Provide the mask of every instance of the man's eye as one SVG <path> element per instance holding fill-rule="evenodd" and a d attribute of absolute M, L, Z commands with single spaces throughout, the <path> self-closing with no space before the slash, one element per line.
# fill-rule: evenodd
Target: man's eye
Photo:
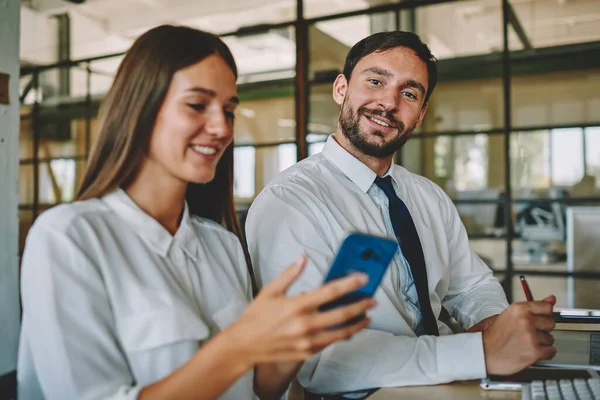
<path fill-rule="evenodd" d="M 235 115 L 233 111 L 224 111 L 225 115 L 228 121 L 233 122 L 235 119 Z"/>
<path fill-rule="evenodd" d="M 412 93 L 410 92 L 404 92 L 405 96 L 407 96 L 409 98 L 414 100 L 418 98 Z"/>
<path fill-rule="evenodd" d="M 369 82 L 374 85 L 378 86 L 382 84 L 381 83 L 379 80 L 375 79 L 369 79 Z"/>

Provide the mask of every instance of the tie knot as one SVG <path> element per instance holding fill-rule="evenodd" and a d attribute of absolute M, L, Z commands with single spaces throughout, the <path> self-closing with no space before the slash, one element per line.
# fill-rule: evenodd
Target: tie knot
<path fill-rule="evenodd" d="M 395 193 L 392 182 L 392 176 L 388 175 L 382 178 L 378 176 L 375 179 L 375 184 L 386 193 L 390 190 Z"/>

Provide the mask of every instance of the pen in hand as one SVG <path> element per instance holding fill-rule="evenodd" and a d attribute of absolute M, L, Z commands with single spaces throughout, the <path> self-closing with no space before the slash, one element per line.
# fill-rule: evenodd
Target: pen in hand
<path fill-rule="evenodd" d="M 524 276 L 522 274 L 520 277 L 521 284 L 527 301 L 534 301 L 532 293 L 528 284 Z"/>

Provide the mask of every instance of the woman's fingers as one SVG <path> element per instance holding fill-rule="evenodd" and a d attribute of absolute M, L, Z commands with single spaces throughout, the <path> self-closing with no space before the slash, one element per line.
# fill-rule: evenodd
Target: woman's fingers
<path fill-rule="evenodd" d="M 338 341 L 349 339 L 355 334 L 368 326 L 370 322 L 370 318 L 366 317 L 365 318 L 352 325 L 345 327 L 323 331 L 314 335 L 308 340 L 304 342 L 299 341 L 299 345 L 298 350 L 303 351 L 309 351 L 314 354 L 320 351 L 324 348 Z"/>
<path fill-rule="evenodd" d="M 370 318 L 365 318 L 360 321 L 349 326 L 332 330 L 326 330 L 310 335 L 304 335 L 299 338 L 297 336 L 286 350 L 282 350 L 272 354 L 271 358 L 265 362 L 288 361 L 303 361 L 309 358 L 335 342 L 348 339 L 361 330 L 367 327 L 370 322 Z"/>
<path fill-rule="evenodd" d="M 334 309 L 326 311 L 314 313 L 306 317 L 307 319 L 308 332 L 315 332 L 330 328 L 344 323 L 358 316 L 364 315 L 368 310 L 374 307 L 377 303 L 373 298 L 367 298 L 351 304 L 334 308 Z"/>
<path fill-rule="evenodd" d="M 343 278 L 337 279 L 318 288 L 302 296 L 301 306 L 309 310 L 315 310 L 323 305 L 355 291 L 368 283 L 368 275 L 361 273 L 355 273 Z"/>
<path fill-rule="evenodd" d="M 290 266 L 274 280 L 267 285 L 260 291 L 257 297 L 268 297 L 279 296 L 285 294 L 291 285 L 301 274 L 306 264 L 306 255 L 301 255 L 294 264 Z"/>

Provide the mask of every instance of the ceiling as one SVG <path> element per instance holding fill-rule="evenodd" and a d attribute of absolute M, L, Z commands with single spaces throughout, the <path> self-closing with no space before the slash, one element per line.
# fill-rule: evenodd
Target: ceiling
<path fill-rule="evenodd" d="M 21 55 L 22 63 L 47 64 L 56 62 L 56 21 L 51 15 L 68 12 L 71 18 L 72 45 L 71 58 L 78 59 L 125 51 L 139 34 L 152 27 L 162 23 L 179 23 L 218 33 L 234 32 L 241 27 L 260 24 L 294 21 L 296 11 L 296 0 L 234 0 L 220 1 L 198 0 L 88 0 L 79 5 L 63 0 L 22 0 Z M 467 0 L 419 8 L 416 13 L 417 31 L 430 46 L 439 59 L 494 52 L 503 49 L 501 0 Z M 535 48 L 600 40 L 600 0 L 509 0 L 528 40 Z M 226 39 L 240 65 L 242 75 L 268 71 L 293 69 L 295 62 L 295 34 L 292 27 L 255 36 L 231 37 Z M 391 28 L 371 17 L 362 15 L 344 20 L 325 21 L 315 24 L 320 36 L 312 35 L 311 46 L 318 46 L 321 40 L 334 42 L 342 46 L 342 52 L 373 29 L 387 29 Z M 310 17 L 364 8 L 387 1 L 381 0 L 304 0 L 306 12 Z M 516 50 L 524 47 L 513 28 L 509 30 L 510 48 Z M 337 56 L 331 61 L 339 69 L 339 60 Z M 327 49 L 322 49 L 319 57 L 327 57 Z M 327 64 L 321 58 L 312 61 Z M 108 62 L 108 70 L 117 67 Z M 388 22 L 394 21 L 390 13 Z"/>

